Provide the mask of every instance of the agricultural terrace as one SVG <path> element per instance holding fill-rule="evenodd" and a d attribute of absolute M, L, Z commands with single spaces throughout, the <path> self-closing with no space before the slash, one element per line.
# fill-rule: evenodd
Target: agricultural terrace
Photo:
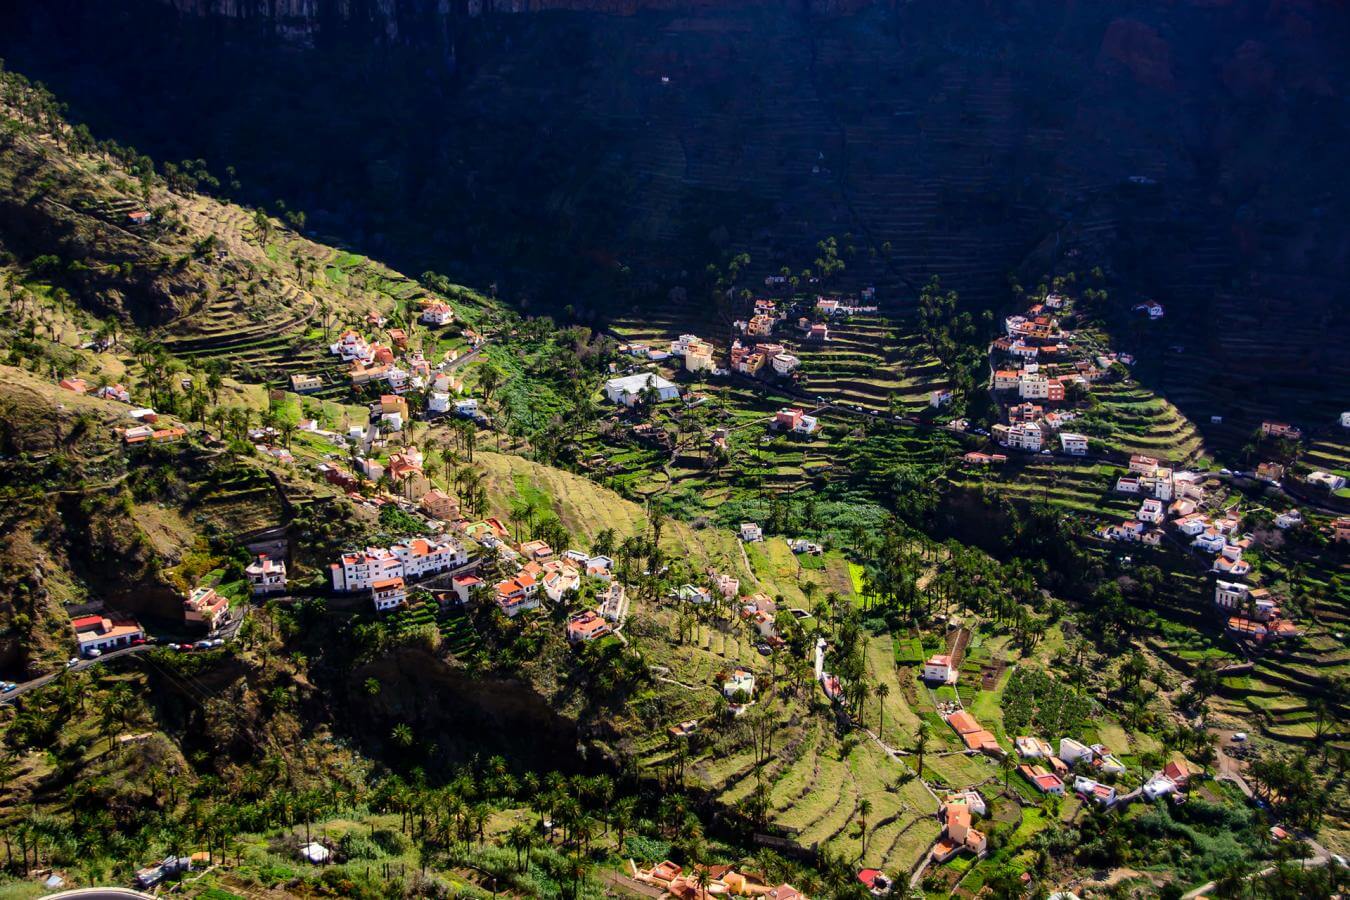
<path fill-rule="evenodd" d="M 534 463 L 519 456 L 480 451 L 475 456 L 492 514 L 508 522 L 521 500 L 533 500 L 542 515 L 552 512 L 571 535 L 587 549 L 601 531 L 612 528 L 618 540 L 649 531 L 649 519 L 643 507 L 579 475 Z M 761 591 L 771 596 L 783 596 L 791 605 L 805 604 L 802 583 L 817 581 L 822 595 L 830 589 L 850 597 L 851 588 L 846 561 L 838 554 L 798 562 L 781 537 L 743 550 L 736 536 L 726 529 L 707 527 L 672 519 L 662 525 L 662 544 L 674 569 L 683 569 L 690 580 L 701 583 L 703 570 L 710 567 L 739 578 L 745 593 Z"/>

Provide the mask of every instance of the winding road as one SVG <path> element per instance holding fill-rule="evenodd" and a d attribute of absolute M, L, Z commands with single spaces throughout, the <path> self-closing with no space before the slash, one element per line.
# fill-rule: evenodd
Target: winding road
<path fill-rule="evenodd" d="M 59 678 L 66 672 L 78 672 L 109 660 L 131 655 L 153 649 L 156 645 L 142 644 L 107 652 L 96 658 L 81 658 L 73 665 L 62 668 L 20 684 L 13 690 L 0 697 L 0 704 L 7 703 L 31 691 L 42 688 Z"/>

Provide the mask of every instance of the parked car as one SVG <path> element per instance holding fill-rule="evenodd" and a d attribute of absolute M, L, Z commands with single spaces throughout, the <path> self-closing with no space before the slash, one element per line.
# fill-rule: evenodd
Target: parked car
<path fill-rule="evenodd" d="M 222 638 L 215 638 L 209 642 L 212 648 L 218 648 L 223 646 L 225 642 Z"/>
<path fill-rule="evenodd" d="M 0 693 L 8 693 L 17 689 L 18 684 L 11 682 L 5 682 L 0 685 Z"/>
<path fill-rule="evenodd" d="M 72 668 L 79 663 L 79 659 L 76 657 L 71 657 L 67 662 L 67 668 Z"/>
<path fill-rule="evenodd" d="M 1248 736 L 1245 732 L 1238 732 L 1233 734 L 1231 738 L 1232 742 L 1237 743 L 1241 743 L 1246 741 Z"/>
<path fill-rule="evenodd" d="M 147 640 L 144 638 L 136 638 L 131 641 L 131 646 L 139 646 L 147 644 Z"/>
<path fill-rule="evenodd" d="M 201 650 L 210 649 L 213 643 L 209 640 L 200 640 L 192 644 L 192 649 Z"/>
<path fill-rule="evenodd" d="M 102 651 L 97 648 L 92 648 L 85 653 L 86 657 L 90 659 L 94 659 L 98 658 L 102 656 Z"/>

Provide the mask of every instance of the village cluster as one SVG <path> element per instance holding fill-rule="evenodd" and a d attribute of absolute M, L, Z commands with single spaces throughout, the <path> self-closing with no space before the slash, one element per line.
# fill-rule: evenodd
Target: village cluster
<path fill-rule="evenodd" d="M 734 374 L 750 377 L 792 379 L 801 366 L 801 358 L 788 346 L 775 338 L 781 336 L 803 346 L 822 346 L 830 340 L 830 323 L 836 319 L 877 312 L 874 289 L 867 288 L 856 302 L 832 296 L 817 296 L 813 305 L 762 297 L 753 299 L 753 312 L 750 318 L 732 323 L 737 335 L 731 342 L 724 365 L 719 363 L 717 350 L 712 343 L 694 334 L 684 334 L 669 343 L 669 349 L 642 342 L 623 343 L 619 349 L 630 356 L 658 363 L 673 363 L 684 371 L 698 376 L 725 377 Z M 647 383 L 638 376 L 630 376 L 639 379 L 631 383 L 625 396 L 622 388 L 607 393 L 612 401 L 631 406 L 641 400 L 641 390 Z M 660 378 L 660 390 L 674 385 Z"/>
<path fill-rule="evenodd" d="M 1070 789 L 1086 801 L 1095 803 L 1104 809 L 1142 797 L 1150 801 L 1170 795 L 1181 801 L 1192 774 L 1183 760 L 1169 762 L 1134 790 L 1121 794 L 1114 782 L 1127 774 L 1127 766 L 1103 744 L 1088 745 L 1068 736 L 1060 738 L 1057 749 L 1038 736 L 1019 736 L 1014 739 L 1018 774 L 1040 794 L 1062 796 Z M 930 853 L 935 861 L 944 862 L 964 850 L 979 856 L 987 850 L 987 836 L 972 825 L 975 817 L 988 815 L 987 804 L 976 789 L 948 793 L 937 813 L 944 824 L 943 834 Z M 978 753 L 1002 760 L 1008 755 L 993 733 L 982 726 L 976 717 L 956 704 L 949 704 L 942 717 L 960 739 L 969 753 Z M 958 664 L 951 655 L 937 654 L 926 660 L 920 678 L 931 685 L 954 685 L 959 678 Z"/>
<path fill-rule="evenodd" d="M 444 414 L 449 409 L 452 395 L 462 392 L 462 383 L 448 374 L 462 357 L 457 349 L 445 351 L 442 359 L 432 363 L 417 349 L 411 349 L 407 331 L 399 327 L 386 327 L 386 317 L 372 310 L 366 317 L 366 324 L 373 330 L 383 329 L 388 343 L 368 339 L 355 329 L 344 330 L 328 350 L 349 366 L 348 376 L 353 389 L 373 385 L 385 386 L 394 394 L 401 395 L 410 390 L 427 392 L 427 410 Z M 428 327 L 442 327 L 454 323 L 453 311 L 442 301 L 423 298 L 418 320 Z M 324 387 L 323 380 L 314 374 L 292 375 L 292 389 L 299 393 L 308 393 Z M 462 331 L 471 353 L 482 344 L 483 338 L 471 329 L 466 328 Z"/>
<path fill-rule="evenodd" d="M 1089 438 L 1064 428 L 1077 416 L 1071 407 L 1086 386 L 1102 379 L 1114 363 L 1130 364 L 1130 357 L 1104 353 L 1093 357 L 1087 347 L 1078 341 L 1074 331 L 1063 327 L 1064 318 L 1072 311 L 1073 301 L 1064 295 L 1052 292 L 1021 314 L 1005 318 L 1004 334 L 991 343 L 990 354 L 993 363 L 992 386 L 1006 421 L 993 426 L 993 439 L 1002 446 L 1033 453 L 1049 452 L 1049 443 L 1057 439 L 1060 452 L 1081 457 L 1089 452 Z M 1001 461 L 979 454 L 967 457 L 967 462 L 982 463 Z"/>

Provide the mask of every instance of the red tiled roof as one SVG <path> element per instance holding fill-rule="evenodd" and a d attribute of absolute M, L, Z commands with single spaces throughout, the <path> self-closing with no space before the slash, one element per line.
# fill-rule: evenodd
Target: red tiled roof
<path fill-rule="evenodd" d="M 949 725 L 960 734 L 965 734 L 971 732 L 980 731 L 981 727 L 976 719 L 969 713 L 963 710 L 950 716 L 947 720 Z"/>

